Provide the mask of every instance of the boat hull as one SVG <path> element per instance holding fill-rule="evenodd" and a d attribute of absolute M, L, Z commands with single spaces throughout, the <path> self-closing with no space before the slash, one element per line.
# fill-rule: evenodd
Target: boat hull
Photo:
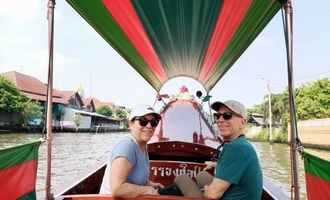
<path fill-rule="evenodd" d="M 165 142 L 159 142 L 148 144 L 148 148 L 150 160 L 150 180 L 161 183 L 166 186 L 174 182 L 175 177 L 182 174 L 186 174 L 194 179 L 198 173 L 203 170 L 205 166 L 204 162 L 213 158 L 216 153 L 216 149 L 205 145 L 176 141 Z M 84 199 L 121 199 L 125 200 L 127 198 L 114 198 L 109 195 L 98 195 L 99 190 L 101 185 L 106 166 L 105 163 L 93 172 L 64 191 L 57 195 L 56 199 L 70 199 L 75 200 Z M 276 187 L 269 181 L 265 181 L 264 185 L 262 199 L 266 200 L 279 199 L 289 199 L 280 189 Z M 174 199 L 199 199 L 197 198 L 192 198 L 164 195 L 156 196 L 148 195 L 144 195 L 134 199 L 148 200 L 149 199 L 169 200 Z M 209 173 L 213 174 L 214 169 L 209 169 Z"/>

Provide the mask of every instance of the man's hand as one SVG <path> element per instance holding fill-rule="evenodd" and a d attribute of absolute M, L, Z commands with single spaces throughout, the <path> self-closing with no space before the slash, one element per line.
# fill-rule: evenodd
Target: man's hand
<path fill-rule="evenodd" d="M 212 161 L 205 161 L 204 165 L 205 163 L 206 165 L 206 166 L 203 170 L 205 171 L 216 167 L 216 162 Z"/>
<path fill-rule="evenodd" d="M 157 183 L 150 181 L 149 180 L 148 185 L 153 187 L 154 188 L 159 189 L 160 188 L 164 188 L 164 185 L 160 184 L 162 183 Z"/>

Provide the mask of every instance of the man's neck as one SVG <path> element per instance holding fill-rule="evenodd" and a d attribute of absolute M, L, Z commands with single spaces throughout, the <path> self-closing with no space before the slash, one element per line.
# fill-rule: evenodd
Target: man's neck
<path fill-rule="evenodd" d="M 225 142 L 229 142 L 234 140 L 240 137 L 241 136 L 243 136 L 243 134 L 239 134 L 241 133 L 237 134 L 236 134 L 232 136 L 227 138 L 223 138 Z"/>

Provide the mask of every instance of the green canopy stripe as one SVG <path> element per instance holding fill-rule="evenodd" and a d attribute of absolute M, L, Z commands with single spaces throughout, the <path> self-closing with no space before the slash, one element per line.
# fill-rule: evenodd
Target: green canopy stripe
<path fill-rule="evenodd" d="M 112 15 L 114 19 L 125 33 L 131 42 L 148 65 L 150 69 L 157 77 L 162 83 L 167 79 L 165 72 L 159 59 L 145 32 L 141 22 L 130 0 L 119 0 L 121 1 L 113 0 L 102 0 L 105 6 Z"/>
<path fill-rule="evenodd" d="M 34 141 L 26 144 L 0 150 L 0 171 L 7 168 L 32 160 L 37 160 L 38 158 L 38 149 L 41 142 L 39 139 L 38 141 Z"/>
<path fill-rule="evenodd" d="M 29 193 L 25 195 L 24 195 L 17 199 L 20 200 L 36 200 L 37 199 L 36 196 L 36 192 L 34 191 Z"/>
<path fill-rule="evenodd" d="M 121 0 L 67 0 L 74 9 L 146 80 L 154 88 L 159 91 L 162 85 L 172 78 L 180 76 L 185 76 L 193 78 L 202 83 L 206 90 L 209 92 L 248 47 L 280 9 L 284 0 Z"/>
<path fill-rule="evenodd" d="M 324 160 L 320 158 L 310 154 L 306 152 L 303 153 L 305 171 L 306 173 L 319 177 L 324 180 L 325 180 L 330 183 L 330 161 Z"/>
<path fill-rule="evenodd" d="M 219 13 L 223 1 L 205 0 L 134 0 L 132 1 L 149 37 L 163 64 L 167 72 L 168 78 L 170 78 L 181 75 L 192 77 L 196 79 L 198 78 L 205 53 L 215 26 L 217 17 Z"/>
<path fill-rule="evenodd" d="M 213 33 L 211 41 L 206 54 L 205 58 L 199 78 L 202 83 L 206 78 L 210 76 L 209 72 L 213 71 L 216 64 L 228 45 L 234 34 L 244 18 L 246 13 L 248 10 L 253 0 L 225 0 L 219 17 L 217 21 L 216 27 Z M 231 13 L 235 12 L 234 17 Z"/>
<path fill-rule="evenodd" d="M 37 173 L 38 157 L 38 150 L 42 140 L 38 140 L 29 143 L 8 148 L 0 150 L 0 199 L 18 199 L 24 196 L 29 197 L 29 199 L 35 199 L 33 195 L 35 191 Z"/>
<path fill-rule="evenodd" d="M 248 47 L 273 17 L 281 8 L 281 3 L 277 0 L 254 0 L 250 8 L 241 24 L 237 30 L 234 36 L 213 71 L 210 75 L 204 82 L 205 87 L 210 91 L 219 80 L 234 63 Z"/>
<path fill-rule="evenodd" d="M 149 67 L 141 56 L 137 51 L 120 27 L 114 20 L 103 4 L 102 0 L 66 0 L 87 22 L 108 42 L 128 63 L 132 65 L 137 72 L 142 75 L 147 82 L 157 90 L 159 90 L 162 84 L 155 74 L 151 71 Z M 111 66 L 114 70 L 115 70 L 115 66 Z"/>

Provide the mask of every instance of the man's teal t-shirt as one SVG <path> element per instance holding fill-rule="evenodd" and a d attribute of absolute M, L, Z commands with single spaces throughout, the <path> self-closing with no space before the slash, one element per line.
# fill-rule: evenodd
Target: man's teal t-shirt
<path fill-rule="evenodd" d="M 216 173 L 215 177 L 226 181 L 231 183 L 231 185 L 224 194 L 222 198 L 226 200 L 230 199 L 241 200 L 260 200 L 262 193 L 262 174 L 260 166 L 255 149 L 253 147 L 247 140 L 244 136 L 241 136 L 228 143 L 225 143 L 222 151 L 219 155 L 216 168 Z"/>

